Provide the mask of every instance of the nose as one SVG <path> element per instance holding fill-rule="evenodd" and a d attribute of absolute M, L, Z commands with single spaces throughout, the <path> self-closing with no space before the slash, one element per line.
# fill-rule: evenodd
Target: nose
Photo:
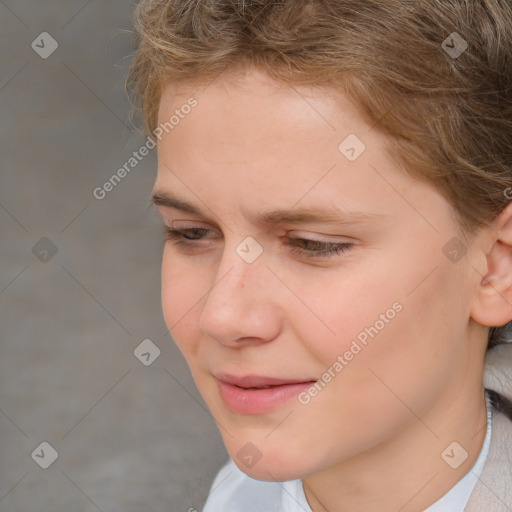
<path fill-rule="evenodd" d="M 278 281 L 266 265 L 263 253 L 253 263 L 248 263 L 241 258 L 233 247 L 229 248 L 226 243 L 223 255 L 201 312 L 199 324 L 202 331 L 211 339 L 226 346 L 235 347 L 251 344 L 263 344 L 271 341 L 277 337 L 281 323 L 281 309 L 279 308 L 277 291 Z"/>

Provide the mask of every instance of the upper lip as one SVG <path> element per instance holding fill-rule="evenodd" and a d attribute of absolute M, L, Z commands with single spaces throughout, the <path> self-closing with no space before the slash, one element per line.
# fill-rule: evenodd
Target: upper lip
<path fill-rule="evenodd" d="M 257 388 L 262 387 L 284 385 L 289 384 L 304 383 L 316 381 L 316 379 L 301 378 L 293 379 L 285 378 L 287 379 L 254 375 L 236 376 L 225 373 L 219 373 L 215 375 L 216 379 L 222 382 L 237 386 L 243 388 Z"/>

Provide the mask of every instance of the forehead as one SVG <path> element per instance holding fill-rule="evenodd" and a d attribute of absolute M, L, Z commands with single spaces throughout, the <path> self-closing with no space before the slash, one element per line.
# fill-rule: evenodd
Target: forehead
<path fill-rule="evenodd" d="M 168 85 L 163 92 L 159 109 L 159 122 L 162 127 L 173 117 L 173 125 L 158 148 L 159 156 L 175 163 L 183 157 L 207 159 L 211 165 L 229 165 L 253 167 L 255 173 L 268 165 L 275 165 L 274 177 L 283 176 L 283 164 L 296 168 L 306 166 L 329 169 L 340 156 L 339 144 L 349 136 L 356 141 L 355 132 L 371 146 L 372 151 L 380 149 L 379 135 L 370 133 L 370 128 L 362 119 L 355 105 L 341 95 L 323 88 L 301 87 L 279 83 L 258 71 L 251 71 L 242 76 L 219 78 L 210 84 Z M 192 100 L 196 105 L 192 110 L 187 105 Z M 365 145 L 360 140 L 358 150 Z"/>
<path fill-rule="evenodd" d="M 265 113 L 268 119 L 269 110 L 273 112 L 272 118 L 280 117 L 283 122 L 293 111 L 296 121 L 306 120 L 322 122 L 332 130 L 336 130 L 336 110 L 342 109 L 345 116 L 361 118 L 361 112 L 341 91 L 324 86 L 303 86 L 274 80 L 265 73 L 255 68 L 251 68 L 240 72 L 232 72 L 209 79 L 197 79 L 191 82 L 170 83 L 162 89 L 159 107 L 159 123 L 167 121 L 169 113 L 177 109 L 191 97 L 197 98 L 204 112 L 213 111 L 209 106 L 235 114 L 239 112 L 254 119 L 258 118 L 258 113 Z"/>
<path fill-rule="evenodd" d="M 164 123 L 173 115 L 179 114 L 179 122 L 163 135 L 158 145 L 159 168 L 155 189 L 181 189 L 180 198 L 197 205 L 196 197 L 206 197 L 219 203 L 238 201 L 238 211 L 270 210 L 278 206 L 317 206 L 323 202 L 338 203 L 346 210 L 414 216 L 423 208 L 424 193 L 437 194 L 432 188 L 398 170 L 386 150 L 387 137 L 372 129 L 355 106 L 345 95 L 322 88 L 290 86 L 276 82 L 257 71 L 234 78 L 220 79 L 208 84 L 169 85 L 163 92 L 159 110 L 159 122 Z M 182 109 L 192 97 L 197 103 L 193 109 Z"/>

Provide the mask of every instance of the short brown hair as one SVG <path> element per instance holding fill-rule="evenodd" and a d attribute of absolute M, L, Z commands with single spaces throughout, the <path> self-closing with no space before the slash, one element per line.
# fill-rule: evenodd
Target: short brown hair
<path fill-rule="evenodd" d="M 140 0 L 134 18 L 138 46 L 127 79 L 134 102 L 144 112 L 144 127 L 151 138 L 157 125 L 158 107 L 163 87 L 170 83 L 209 81 L 224 73 L 235 74 L 252 67 L 262 70 L 275 80 L 290 85 L 323 86 L 345 92 L 359 107 L 373 127 L 390 137 L 389 154 L 405 172 L 434 186 L 452 204 L 460 225 L 462 237 L 466 240 L 479 228 L 490 224 L 512 199 L 512 170 L 512 0 Z M 492 327 L 489 336 L 489 346 L 503 341 L 504 328 Z"/>

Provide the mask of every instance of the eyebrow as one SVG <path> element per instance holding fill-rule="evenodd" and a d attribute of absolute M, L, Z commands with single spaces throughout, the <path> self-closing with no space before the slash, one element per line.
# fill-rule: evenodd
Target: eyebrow
<path fill-rule="evenodd" d="M 309 223 L 352 224 L 360 224 L 381 221 L 389 217 L 388 215 L 353 211 L 349 212 L 334 205 L 329 205 L 316 208 L 299 208 L 291 210 L 273 210 L 262 212 L 256 215 L 249 214 L 246 210 L 242 212 L 256 224 L 271 225 L 282 223 L 304 224 Z M 209 217 L 206 213 L 198 207 L 189 203 L 166 192 L 160 192 L 158 191 L 152 194 L 152 203 L 156 206 L 175 208 L 180 211 L 200 216 L 204 218 Z"/>

